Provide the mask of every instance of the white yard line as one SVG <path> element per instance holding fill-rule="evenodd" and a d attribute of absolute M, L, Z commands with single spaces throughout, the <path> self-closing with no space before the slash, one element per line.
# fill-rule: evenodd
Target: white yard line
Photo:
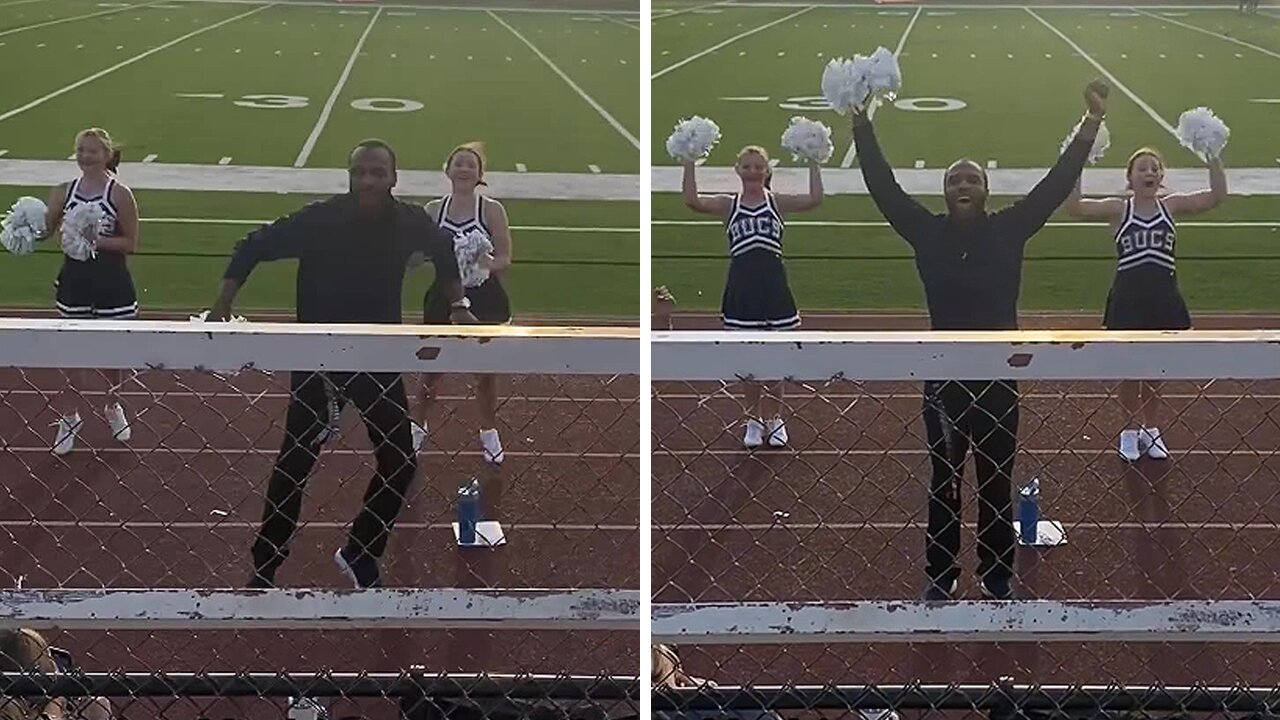
<path fill-rule="evenodd" d="M 140 3 L 116 8 L 46 21 L 0 31 L 0 36 L 5 36 L 25 31 L 71 22 L 118 13 L 156 4 L 165 0 L 154 0 L 150 2 Z"/>
<path fill-rule="evenodd" d="M 915 12 L 904 31 L 894 51 L 894 57 L 900 57 L 902 51 L 909 36 L 923 9 L 923 6 L 918 6 Z M 842 160 L 840 167 L 845 168 L 851 168 L 856 155 L 856 145 L 851 138 L 850 144 L 846 153 Z M 868 117 L 874 117 L 875 109 L 873 107 Z"/>
<path fill-rule="evenodd" d="M 1127 96 L 1172 136 L 1177 137 L 1176 130 L 1147 103 L 1139 97 L 1114 75 L 1091 56 L 1080 46 L 1029 7 L 1023 7 L 1025 11 L 1065 42 L 1071 48 L 1109 80 L 1112 86 L 1122 92 Z"/>
<path fill-rule="evenodd" d="M 651 75 L 651 80 L 655 80 L 677 69 L 695 61 L 700 58 L 710 54 L 735 42 L 797 17 L 814 9 L 815 5 L 808 5 L 795 12 L 769 22 L 738 34 L 684 59 L 665 67 Z"/>
<path fill-rule="evenodd" d="M 684 14 L 711 7 L 729 5 L 732 0 L 718 0 L 717 2 L 713 2 L 677 10 L 669 10 L 661 15 L 652 15 L 651 20 L 659 20 L 677 16 Z"/>
<path fill-rule="evenodd" d="M 335 105 L 348 79 L 366 40 L 383 11 L 383 7 L 378 7 L 366 28 L 358 40 L 342 72 L 322 110 L 317 122 L 300 151 L 294 163 L 294 167 L 301 168 L 305 166 L 329 119 Z"/>
<path fill-rule="evenodd" d="M 1204 34 L 1247 48 L 1280 60 L 1280 53 L 1253 44 L 1236 38 L 1203 28 L 1168 17 L 1162 16 L 1135 7 L 1130 9 L 1137 13 Z"/>
<path fill-rule="evenodd" d="M 616 18 L 605 15 L 600 15 L 601 18 L 609 22 L 623 26 L 638 32 L 640 28 L 636 25 Z"/>
<path fill-rule="evenodd" d="M 588 104 L 611 126 L 638 151 L 641 147 L 638 138 L 634 135 L 593 98 L 548 58 L 545 54 L 513 27 L 492 11 L 488 11 L 489 16 L 504 27 L 523 43 Z"/>
<path fill-rule="evenodd" d="M 116 71 L 164 50 L 179 44 L 189 39 L 273 7 L 273 4 L 268 4 L 204 27 L 134 56 L 65 86 L 31 102 L 0 114 L 0 122 L 7 120 L 78 88 L 98 80 Z"/>

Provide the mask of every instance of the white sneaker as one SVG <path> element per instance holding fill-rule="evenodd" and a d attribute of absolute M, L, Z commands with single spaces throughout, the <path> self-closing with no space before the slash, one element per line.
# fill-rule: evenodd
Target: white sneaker
<path fill-rule="evenodd" d="M 489 429 L 480 431 L 480 438 L 483 450 L 484 460 L 490 464 L 501 465 L 505 457 L 497 429 Z"/>
<path fill-rule="evenodd" d="M 416 453 L 420 452 L 427 436 L 427 431 L 425 423 L 420 424 L 416 421 L 410 420 L 413 445 L 413 451 Z"/>
<path fill-rule="evenodd" d="M 785 447 L 788 441 L 788 437 L 784 421 L 780 417 L 776 417 L 767 421 L 766 427 L 769 446 L 775 447 Z"/>
<path fill-rule="evenodd" d="M 51 450 L 57 455 L 65 455 L 73 449 L 75 443 L 76 435 L 82 424 L 81 416 L 77 412 L 70 416 L 64 416 L 54 423 L 57 429 L 55 440 Z"/>
<path fill-rule="evenodd" d="M 1140 459 L 1142 452 L 1139 445 L 1140 432 L 1137 430 L 1127 430 L 1122 431 L 1119 441 L 1119 453 L 1122 459 L 1128 462 L 1134 462 Z"/>
<path fill-rule="evenodd" d="M 128 442 L 131 438 L 131 427 L 127 416 L 123 408 L 120 403 L 115 403 L 105 407 L 104 412 L 112 433 L 112 437 L 119 442 Z"/>
<path fill-rule="evenodd" d="M 749 448 L 759 447 L 763 444 L 764 426 L 759 420 L 752 418 L 747 421 L 743 442 L 744 447 Z"/>
<path fill-rule="evenodd" d="M 1143 449 L 1146 455 L 1151 459 L 1162 460 L 1169 458 L 1169 452 L 1163 441 L 1162 437 L 1158 428 L 1143 428 L 1141 435 L 1141 444 L 1145 446 Z"/>

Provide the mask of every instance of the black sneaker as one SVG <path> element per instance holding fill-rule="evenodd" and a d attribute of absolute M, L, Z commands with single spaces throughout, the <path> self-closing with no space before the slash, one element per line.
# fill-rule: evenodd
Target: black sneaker
<path fill-rule="evenodd" d="M 354 582 L 357 589 L 375 588 L 380 586 L 380 575 L 376 560 L 363 554 L 353 560 L 352 556 L 357 555 L 346 548 L 342 548 L 335 552 L 334 560 L 338 567 L 348 578 Z"/>
<path fill-rule="evenodd" d="M 927 602 L 948 602 L 953 600 L 957 587 L 957 581 L 953 579 L 949 584 L 937 581 L 931 581 L 927 587 L 924 594 L 924 600 Z"/>
<path fill-rule="evenodd" d="M 1001 576 L 991 575 L 984 578 L 981 583 L 981 590 L 983 597 L 989 600 L 1014 600 L 1014 592 L 1012 584 L 1012 578 L 1009 576 Z"/>

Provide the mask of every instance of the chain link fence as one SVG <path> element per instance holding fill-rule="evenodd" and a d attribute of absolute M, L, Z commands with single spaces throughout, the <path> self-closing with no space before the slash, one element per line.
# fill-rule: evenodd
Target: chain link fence
<path fill-rule="evenodd" d="M 990 711 L 977 688 L 1023 688 L 1001 693 L 1016 701 L 1034 686 L 1109 685 L 1140 699 L 1148 687 L 1275 687 L 1279 678 L 1272 633 L 1280 629 L 1275 548 L 1280 536 L 1280 355 L 1272 332 L 1224 332 L 1170 336 L 1084 332 L 928 335 L 906 333 L 669 334 L 654 338 L 653 491 L 654 642 L 678 643 L 672 676 L 669 704 L 705 679 L 723 686 L 692 708 L 742 695 L 741 709 L 771 698 L 779 709 Z M 913 693 L 911 702 L 847 689 L 912 685 L 969 685 L 968 694 Z M 1136 388 L 1115 378 L 1147 382 L 1161 400 L 1143 421 L 1143 405 L 1120 396 Z M 1107 700 L 1094 710 L 1187 710 L 1176 702 L 1125 707 Z M 841 693 L 783 691 L 788 685 L 845 688 Z M 1037 710 L 1087 711 L 1041 698 Z M 730 692 L 724 687 L 775 688 L 762 696 Z M 1002 592 L 1000 575 L 1012 578 L 1011 597 Z M 777 428 L 769 396 L 780 397 Z M 1197 709 L 1227 708 L 1206 700 Z"/>
<path fill-rule="evenodd" d="M 112 715 L 225 718 L 315 712 L 341 718 L 399 713 L 415 676 L 482 683 L 494 717 L 540 717 L 535 705 L 502 707 L 501 687 L 595 688 L 614 706 L 638 692 L 639 482 L 638 336 L 635 330 L 469 329 L 448 337 L 417 336 L 412 328 L 312 327 L 7 320 L 0 324 L 0 473 L 0 627 L 37 629 L 44 641 L 73 653 L 77 670 L 94 677 L 123 672 L 143 683 L 153 673 L 386 676 L 353 697 L 325 685 L 323 707 L 289 711 L 289 698 L 316 695 L 315 689 L 278 683 L 225 698 L 222 685 L 143 686 L 145 698 L 109 693 Z M 483 378 L 496 379 L 496 403 L 489 407 L 476 396 Z M 482 593 L 453 613 L 440 599 Z M 364 596 L 356 624 L 345 603 Z M 529 605 L 549 592 L 558 605 Z M 208 711 L 193 695 L 221 700 Z M 263 609 L 254 623 L 236 618 Z"/>

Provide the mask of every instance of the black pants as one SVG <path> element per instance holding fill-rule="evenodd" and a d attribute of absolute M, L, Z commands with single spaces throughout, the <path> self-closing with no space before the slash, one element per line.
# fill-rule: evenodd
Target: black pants
<path fill-rule="evenodd" d="M 400 374 L 328 373 L 328 379 L 337 392 L 339 411 L 348 399 L 359 409 L 375 449 L 376 471 L 365 494 L 363 507 L 350 532 L 347 547 L 352 560 L 364 556 L 380 559 L 386 547 L 388 536 L 416 473 L 416 460 L 408 418 L 406 393 Z M 307 479 L 318 457 L 321 437 L 328 429 L 330 420 L 329 397 L 323 373 L 295 372 L 291 374 L 291 401 L 287 412 L 285 436 L 267 490 L 263 522 L 252 551 L 256 572 L 270 578 L 288 555 L 288 545 L 296 529 Z"/>
<path fill-rule="evenodd" d="M 978 481 L 978 551 L 980 576 L 1012 577 L 1015 553 L 1015 534 L 1013 526 L 1012 479 L 1019 417 L 1017 384 L 1013 381 L 934 381 L 925 384 L 924 413 L 932 468 L 926 541 L 927 574 L 931 582 L 946 585 L 958 578 L 957 560 L 959 553 L 961 521 L 960 488 L 968 449 L 973 448 Z"/>

